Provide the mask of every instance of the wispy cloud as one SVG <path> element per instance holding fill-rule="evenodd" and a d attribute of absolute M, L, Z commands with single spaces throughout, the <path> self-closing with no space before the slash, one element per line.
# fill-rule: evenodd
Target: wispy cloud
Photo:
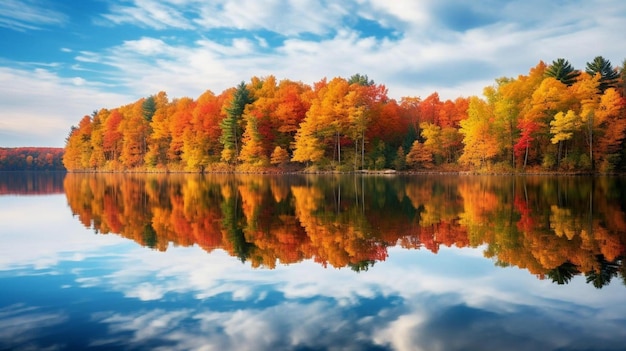
<path fill-rule="evenodd" d="M 38 0 L 5 0 L 0 3 L 0 27 L 2 27 L 18 31 L 35 30 L 40 29 L 45 26 L 52 25 L 63 25 L 69 19 L 66 15 L 48 6 L 46 2 Z"/>
<path fill-rule="evenodd" d="M 143 14 L 126 18 L 131 24 L 146 25 L 142 18 L 160 19 L 149 14 L 156 13 L 158 6 L 174 8 L 169 13 L 173 22 L 162 20 L 154 28 L 194 26 L 200 37 L 196 42 L 183 44 L 158 37 L 148 37 L 126 42 L 101 53 L 107 62 L 120 71 L 120 79 L 146 94 L 156 89 L 169 91 L 174 95 L 196 96 L 205 89 L 220 91 L 252 76 L 274 75 L 310 83 L 326 76 L 348 76 L 357 72 L 367 74 L 378 82 L 388 85 L 393 96 L 426 95 L 438 90 L 444 99 L 477 94 L 497 77 L 524 74 L 540 61 L 566 57 L 579 66 L 591 59 L 588 48 L 596 46 L 599 55 L 617 56 L 618 47 L 598 41 L 595 35 L 615 36 L 617 27 L 625 27 L 612 19 L 623 17 L 625 5 L 618 5 L 617 14 L 603 10 L 604 22 L 589 21 L 590 5 L 582 2 L 580 6 L 543 4 L 545 11 L 537 11 L 538 2 L 532 6 L 516 1 L 469 5 L 459 1 L 436 2 L 393 2 L 373 0 L 336 4 L 309 1 L 304 3 L 285 0 L 278 0 L 262 3 L 246 0 L 205 3 L 192 0 L 170 1 L 160 5 L 148 0 L 137 0 L 125 9 L 113 6 L 111 16 L 118 16 L 124 11 Z M 345 25 L 358 16 L 372 21 L 396 34 L 380 38 L 373 38 Z M 226 37 L 208 31 L 215 29 L 237 29 Z M 282 41 L 272 42 L 263 31 L 281 34 Z M 468 21 L 461 23 L 457 17 L 461 11 Z M 565 16 L 549 16 L 557 11 Z M 178 19 L 187 18 L 183 26 Z"/>
<path fill-rule="evenodd" d="M 182 29 L 192 29 L 193 26 L 191 22 L 186 16 L 184 9 L 181 9 L 181 2 L 174 2 L 150 0 L 135 0 L 130 4 L 113 4 L 110 9 L 109 13 L 103 14 L 102 17 L 114 24 L 129 24 L 142 27 L 146 27 L 160 30 L 169 28 Z"/>

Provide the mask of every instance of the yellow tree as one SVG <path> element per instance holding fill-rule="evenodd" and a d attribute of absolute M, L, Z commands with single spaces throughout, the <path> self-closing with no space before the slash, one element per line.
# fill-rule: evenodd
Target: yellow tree
<path fill-rule="evenodd" d="M 600 80 L 600 75 L 591 76 L 587 73 L 582 73 L 574 84 L 570 88 L 572 95 L 578 105 L 581 125 L 584 132 L 589 154 L 589 161 L 593 168 L 593 152 L 594 136 L 597 132 L 601 121 L 595 116 L 595 112 L 599 106 L 600 100 L 600 96 L 598 92 Z"/>
<path fill-rule="evenodd" d="M 459 131 L 463 136 L 463 142 L 464 146 L 463 153 L 459 159 L 462 164 L 471 165 L 478 167 L 484 166 L 486 162 L 494 158 L 498 153 L 498 142 L 495 136 L 492 128 L 494 119 L 493 112 L 487 102 L 475 96 L 470 98 L 468 112 L 468 118 L 460 122 L 461 127 Z"/>
<path fill-rule="evenodd" d="M 276 165 L 281 166 L 285 164 L 289 161 L 289 155 L 288 151 L 277 145 L 271 155 L 270 163 Z"/>
<path fill-rule="evenodd" d="M 245 108 L 243 116 L 245 128 L 242 136 L 241 149 L 238 159 L 243 162 L 260 166 L 266 166 L 269 162 L 269 156 L 271 152 L 275 137 L 278 133 L 277 121 L 274 114 L 280 101 L 276 97 L 278 89 L 275 76 L 269 76 L 263 79 L 253 78 L 251 85 L 251 93 L 254 101 Z"/>
<path fill-rule="evenodd" d="M 170 121 L 175 109 L 175 105 L 170 103 L 167 94 L 161 90 L 154 98 L 156 107 L 155 113 L 153 115 L 150 122 L 150 128 L 151 132 L 148 141 L 148 149 L 145 158 L 146 164 L 150 167 L 166 167 L 167 163 L 167 151 L 169 150 L 171 141 Z"/>
<path fill-rule="evenodd" d="M 329 132 L 333 134 L 334 144 L 333 160 L 337 160 L 338 164 L 341 164 L 341 139 L 346 132 L 349 124 L 349 117 L 350 113 L 349 109 L 352 107 L 346 97 L 350 91 L 349 83 L 344 78 L 335 78 L 329 82 L 327 93 L 324 96 L 322 102 L 324 116 L 322 116 L 326 121 L 330 127 Z"/>
<path fill-rule="evenodd" d="M 141 99 L 136 102 L 119 108 L 120 113 L 124 116 L 118 129 L 122 132 L 122 151 L 120 157 L 120 161 L 125 169 L 131 169 L 139 167 L 143 165 L 145 155 L 147 148 L 147 142 L 149 123 L 144 117 L 143 108 L 144 99 Z"/>
<path fill-rule="evenodd" d="M 105 166 L 106 160 L 103 145 L 106 118 L 108 117 L 108 110 L 102 109 L 94 113 L 92 121 L 92 125 L 91 146 L 92 150 L 89 163 L 92 169 L 101 169 Z"/>
<path fill-rule="evenodd" d="M 519 157 L 524 156 L 523 166 L 525 167 L 527 163 L 531 144 L 536 138 L 535 134 L 539 127 L 539 121 L 535 119 L 536 115 L 528 114 L 532 107 L 532 99 L 534 91 L 538 89 L 545 77 L 547 66 L 542 60 L 537 65 L 530 70 L 527 76 L 521 75 L 511 84 L 503 86 L 502 96 L 513 101 L 517 104 L 515 108 L 518 114 L 516 128 L 519 134 L 513 147 L 514 157 Z"/>
<path fill-rule="evenodd" d="M 266 166 L 269 164 L 269 160 L 262 143 L 262 138 L 258 128 L 258 120 L 251 114 L 245 115 L 246 123 L 246 127 L 242 137 L 242 144 L 240 153 L 238 159 L 243 162 L 256 166 Z"/>
<path fill-rule="evenodd" d="M 192 113 L 192 118 L 190 122 L 190 127 L 185 129 L 183 136 L 183 159 L 188 170 L 198 170 L 203 171 L 210 163 L 219 161 L 221 150 L 221 146 L 219 139 L 221 133 L 220 122 L 225 116 L 223 109 L 223 104 L 231 97 L 229 92 L 223 93 L 218 96 L 208 90 L 198 98 Z"/>
<path fill-rule="evenodd" d="M 528 75 L 520 75 L 516 78 L 502 78 L 496 79 L 496 86 L 485 88 L 485 95 L 489 103 L 492 107 L 494 115 L 494 131 L 499 142 L 499 147 L 503 156 L 506 156 L 512 166 L 516 166 L 516 154 L 521 154 L 515 152 L 516 146 L 520 138 L 520 134 L 524 132 L 521 127 L 527 126 L 523 123 L 520 123 L 530 104 L 529 102 L 533 93 L 541 83 L 545 77 L 546 66 L 541 60 L 538 65 L 531 69 Z"/>
<path fill-rule="evenodd" d="M 309 163 L 310 162 L 316 163 L 322 160 L 325 154 L 325 148 L 322 142 L 322 134 L 321 132 L 322 126 L 318 120 L 320 116 L 314 113 L 307 113 L 307 116 L 301 124 L 295 136 L 294 145 L 294 149 L 292 161 Z M 318 108 L 312 106 L 309 112 Z"/>
<path fill-rule="evenodd" d="M 333 152 L 333 159 L 341 163 L 341 138 L 344 134 L 349 124 L 349 110 L 345 100 L 346 95 L 349 93 L 350 86 L 346 80 L 342 78 L 335 78 L 327 84 L 318 84 L 319 87 L 316 91 L 316 96 L 313 100 L 310 108 L 295 137 L 293 161 L 302 162 L 320 162 L 325 156 L 327 147 L 330 147 Z"/>
<path fill-rule="evenodd" d="M 84 170 L 89 168 L 89 162 L 91 155 L 91 144 L 92 122 L 90 116 L 84 116 L 79 123 L 78 127 L 72 127 L 70 134 L 66 140 L 65 150 L 63 157 L 63 163 L 67 170 L 71 171 L 76 170 Z"/>
<path fill-rule="evenodd" d="M 626 137 L 626 116 L 624 112 L 625 100 L 614 88 L 607 88 L 601 97 L 599 106 L 596 112 L 596 118 L 602 128 L 602 133 L 597 137 L 596 155 L 596 159 L 601 162 L 601 171 L 609 171 L 613 169 L 619 161 L 619 153 L 624 141 Z"/>
<path fill-rule="evenodd" d="M 503 154 L 505 154 L 510 161 L 511 166 L 515 167 L 515 156 L 514 149 L 515 141 L 518 136 L 518 129 L 517 129 L 519 113 L 519 103 L 515 98 L 513 92 L 516 90 L 517 80 L 501 78 L 496 80 L 497 84 L 497 88 L 491 87 L 484 89 L 489 102 L 493 109 L 494 113 L 494 131 L 499 142 L 499 147 Z"/>
<path fill-rule="evenodd" d="M 570 109 L 566 112 L 558 112 L 550 123 L 550 131 L 553 136 L 551 139 L 552 144 L 559 144 L 559 151 L 558 160 L 561 161 L 562 145 L 573 138 L 574 133 L 580 129 L 581 123 L 580 116 Z M 567 153 L 566 149 L 565 153 Z"/>
<path fill-rule="evenodd" d="M 355 83 L 350 86 L 350 91 L 346 96 L 344 106 L 347 110 L 348 126 L 348 131 L 350 139 L 353 141 L 355 147 L 354 162 L 354 169 L 362 168 L 364 164 L 364 150 L 366 137 L 365 133 L 367 129 L 369 121 L 369 112 L 371 111 L 369 101 L 365 97 L 363 92 L 366 88 Z M 358 167 L 359 161 L 359 145 L 361 148 L 360 167 Z"/>
<path fill-rule="evenodd" d="M 572 108 L 574 100 L 567 86 L 560 81 L 552 77 L 547 77 L 541 81 L 541 84 L 533 91 L 532 96 L 525 111 L 522 125 L 525 130 L 522 130 L 521 137 L 527 140 L 525 148 L 527 152 L 531 139 L 535 141 L 538 149 L 537 156 L 543 155 L 543 162 L 544 166 L 551 166 L 554 155 L 550 153 L 546 146 L 550 144 L 551 137 L 549 124 L 557 113 L 562 111 L 566 111 Z M 524 135 L 529 131 L 533 135 Z"/>
<path fill-rule="evenodd" d="M 442 131 L 441 127 L 429 122 L 422 122 L 420 125 L 421 131 L 421 135 L 424 140 L 423 144 L 424 148 L 430 151 L 433 156 L 439 157 L 443 157 L 444 153 L 443 149 L 444 147 L 442 139 Z"/>

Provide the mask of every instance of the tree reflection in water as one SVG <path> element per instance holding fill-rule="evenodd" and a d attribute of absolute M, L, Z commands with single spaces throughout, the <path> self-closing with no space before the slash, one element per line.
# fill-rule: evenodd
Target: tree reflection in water
<path fill-rule="evenodd" d="M 625 187 L 621 178 L 466 176 L 428 176 L 396 177 L 341 175 L 301 175 L 279 176 L 244 175 L 170 175 L 68 174 L 63 183 L 70 208 L 83 224 L 101 234 L 118 234 L 151 248 L 163 251 L 171 244 L 181 246 L 198 245 L 208 252 L 220 248 L 254 267 L 273 268 L 278 264 L 291 264 L 310 259 L 324 266 L 348 267 L 356 272 L 364 272 L 376 262 L 387 259 L 387 248 L 397 246 L 409 249 L 426 249 L 436 253 L 440 246 L 475 247 L 485 246 L 484 257 L 495 259 L 497 265 L 520 267 L 542 279 L 549 279 L 558 284 L 567 284 L 576 275 L 584 274 L 588 283 L 600 289 L 616 277 L 625 279 L 626 216 L 623 205 L 626 201 Z"/>

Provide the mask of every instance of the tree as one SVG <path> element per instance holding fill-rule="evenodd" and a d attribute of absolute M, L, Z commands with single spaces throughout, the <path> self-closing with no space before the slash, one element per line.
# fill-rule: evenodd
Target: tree
<path fill-rule="evenodd" d="M 560 285 L 569 283 L 574 276 L 580 274 L 577 266 L 568 261 L 550 270 L 547 274 L 548 277 L 552 279 L 552 281 Z"/>
<path fill-rule="evenodd" d="M 241 120 L 246 106 L 251 103 L 253 99 L 244 81 L 242 81 L 237 87 L 229 104 L 226 108 L 226 117 L 220 123 L 220 128 L 222 129 L 222 133 L 220 137 L 220 142 L 223 144 L 222 159 L 229 163 L 234 163 L 239 154 L 239 140 L 241 137 Z"/>
<path fill-rule="evenodd" d="M 144 159 L 147 149 L 147 142 L 149 127 L 149 122 L 143 116 L 142 110 L 143 98 L 134 103 L 124 106 L 119 109 L 123 117 L 119 129 L 122 133 L 122 150 L 119 159 L 125 169 L 133 169 L 144 165 Z"/>
<path fill-rule="evenodd" d="M 433 154 L 436 158 L 440 158 L 444 156 L 442 137 L 442 132 L 441 127 L 429 122 L 422 122 L 420 125 L 421 131 L 422 129 L 421 136 L 424 139 L 423 146 Z"/>
<path fill-rule="evenodd" d="M 620 77 L 619 73 L 615 70 L 613 68 L 610 61 L 606 59 L 601 56 L 596 56 L 593 61 L 587 63 L 586 67 L 586 71 L 589 75 L 594 76 L 599 73 L 600 77 L 600 83 L 598 87 L 600 93 L 604 93 L 605 90 L 609 88 L 617 88 L 618 82 Z"/>
<path fill-rule="evenodd" d="M 570 88 L 571 93 L 579 107 L 579 113 L 581 125 L 585 135 L 589 153 L 588 152 L 589 159 L 592 163 L 591 166 L 593 169 L 593 162 L 594 136 L 600 132 L 600 125 L 602 121 L 597 118 L 596 114 L 600 101 L 600 95 L 598 94 L 600 82 L 602 78 L 599 74 L 591 75 L 586 73 L 581 75 L 580 79 Z"/>
<path fill-rule="evenodd" d="M 274 165 L 282 165 L 286 164 L 289 160 L 289 156 L 288 151 L 279 146 L 276 146 L 274 150 L 271 155 L 270 163 Z"/>
<path fill-rule="evenodd" d="M 420 122 L 428 122 L 432 123 L 436 125 L 441 125 L 440 120 L 440 110 L 443 104 L 442 103 L 437 92 L 435 92 L 419 103 L 419 107 L 420 111 L 419 115 L 420 117 Z"/>
<path fill-rule="evenodd" d="M 361 75 L 357 73 L 353 75 L 348 79 L 348 84 L 352 85 L 353 84 L 357 84 L 363 86 L 371 86 L 376 85 L 374 81 L 369 79 L 367 75 Z"/>
<path fill-rule="evenodd" d="M 293 161 L 302 162 L 317 162 L 325 158 L 327 146 L 333 153 L 333 159 L 341 165 L 341 147 L 342 139 L 348 131 L 350 110 L 350 106 L 346 101 L 346 97 L 350 91 L 350 87 L 344 78 L 335 78 L 327 84 L 320 84 L 310 108 L 295 137 Z"/>
<path fill-rule="evenodd" d="M 523 110 L 523 118 L 518 124 L 521 131 L 519 140 L 513 148 L 519 150 L 524 149 L 525 157 L 524 164 L 534 161 L 542 162 L 541 157 L 553 157 L 553 154 L 549 151 L 547 147 L 550 143 L 551 136 L 549 123 L 557 112 L 573 109 L 575 100 L 567 86 L 553 77 L 547 77 L 541 81 L 539 85 L 532 92 L 530 98 L 525 102 L 526 106 Z M 534 152 L 530 153 L 531 145 L 534 146 Z"/>
<path fill-rule="evenodd" d="M 80 120 L 78 127 L 72 127 L 69 135 L 66 141 L 65 149 L 66 151 L 63 157 L 63 163 L 67 170 L 84 170 L 89 169 L 90 165 L 89 164 L 92 149 L 91 144 L 92 122 L 91 117 L 86 115 Z"/>
<path fill-rule="evenodd" d="M 581 123 L 580 116 L 570 109 L 567 113 L 559 112 L 555 115 L 554 120 L 550 122 L 551 127 L 550 131 L 553 136 L 551 139 L 552 144 L 559 144 L 559 152 L 557 162 L 561 160 L 562 145 L 573 137 L 575 131 L 579 130 Z"/>
<path fill-rule="evenodd" d="M 576 80 L 580 73 L 580 71 L 574 69 L 568 61 L 563 58 L 558 58 L 557 60 L 553 61 L 551 65 L 546 69 L 545 74 L 546 77 L 552 77 L 558 80 L 564 84 L 570 86 L 576 82 Z"/>
<path fill-rule="evenodd" d="M 243 121 L 245 126 L 241 142 L 241 150 L 238 159 L 246 163 L 255 164 L 259 166 L 269 164 L 269 157 L 273 148 L 275 139 L 278 134 L 278 121 L 274 115 L 280 100 L 275 96 L 279 90 L 274 76 L 269 76 L 263 79 L 254 78 L 252 83 L 254 100 L 245 110 L 243 117 Z"/>
<path fill-rule="evenodd" d="M 152 118 L 156 111 L 157 107 L 156 100 L 154 95 L 151 95 L 145 99 L 142 105 L 143 115 L 144 119 L 146 119 L 149 123 L 152 119 Z"/>
<path fill-rule="evenodd" d="M 406 164 L 413 168 L 432 168 L 432 153 L 423 144 L 418 141 L 415 141 L 412 146 L 409 152 L 406 156 Z"/>
<path fill-rule="evenodd" d="M 619 153 L 623 146 L 624 141 L 626 137 L 626 117 L 624 110 L 626 103 L 623 97 L 613 88 L 608 88 L 601 97 L 599 105 L 595 113 L 596 119 L 601 129 L 597 138 L 596 154 L 596 159 L 600 161 L 602 166 L 602 171 L 611 171 L 620 162 L 620 155 Z"/>
<path fill-rule="evenodd" d="M 169 149 L 172 138 L 171 131 L 171 118 L 174 113 L 175 105 L 169 102 L 168 96 L 165 92 L 161 91 L 154 98 L 156 106 L 156 110 L 153 115 L 150 122 L 150 134 L 148 138 L 148 149 L 145 156 L 145 164 L 149 167 L 160 167 L 165 168 L 168 162 L 167 154 Z"/>
<path fill-rule="evenodd" d="M 219 140 L 222 131 L 220 127 L 220 121 L 226 116 L 222 109 L 224 102 L 230 99 L 230 92 L 227 91 L 217 96 L 208 89 L 196 101 L 189 127 L 185 130 L 183 138 L 183 160 L 185 161 L 187 169 L 203 171 L 212 162 L 219 161 L 221 152 L 221 144 Z"/>
<path fill-rule="evenodd" d="M 300 82 L 293 82 L 288 80 L 284 80 L 279 83 L 278 89 L 275 94 L 277 105 L 271 114 L 273 115 L 276 131 L 276 145 L 288 150 L 292 149 L 296 133 L 300 124 L 304 119 L 311 105 L 311 101 L 313 92 L 311 87 Z"/>
<path fill-rule="evenodd" d="M 396 157 L 393 164 L 395 169 L 399 171 L 405 170 L 406 166 L 406 157 L 404 149 L 402 146 L 399 146 L 398 151 L 397 149 Z"/>
<path fill-rule="evenodd" d="M 269 161 L 262 144 L 262 138 L 258 128 L 258 121 L 252 114 L 247 114 L 245 118 L 246 120 L 246 128 L 243 134 L 241 151 L 238 157 L 239 160 L 245 163 L 251 164 L 255 166 L 268 166 Z"/>
<path fill-rule="evenodd" d="M 198 131 L 192 129 L 193 112 L 195 108 L 195 101 L 187 97 L 173 100 L 174 111 L 170 118 L 170 124 L 169 128 L 170 132 L 170 138 L 169 148 L 167 153 L 168 159 L 168 164 L 175 167 L 181 167 L 181 162 L 187 158 L 183 155 L 184 151 L 185 139 L 186 131 L 190 131 L 193 133 L 197 133 Z M 187 132 L 187 138 L 188 150 L 193 150 L 189 146 L 190 140 L 190 136 Z"/>
<path fill-rule="evenodd" d="M 419 135 L 419 125 L 421 122 L 421 108 L 420 110 L 421 99 L 418 97 L 402 97 L 400 101 L 401 117 L 408 127 L 409 131 L 407 134 L 416 137 Z M 410 143 L 407 145 L 402 145 L 409 149 L 414 140 L 406 140 Z"/>
<path fill-rule="evenodd" d="M 99 169 L 105 166 L 106 160 L 103 147 L 104 129 L 105 128 L 104 124 L 108 115 L 108 110 L 104 109 L 99 110 L 101 111 L 95 111 L 92 118 L 92 125 L 91 146 L 92 150 L 90 159 L 89 164 L 92 169 Z"/>
<path fill-rule="evenodd" d="M 495 157 L 498 153 L 498 143 L 492 130 L 493 120 L 493 114 L 487 102 L 477 97 L 472 97 L 470 100 L 467 119 L 461 121 L 461 128 L 459 131 L 463 136 L 463 142 L 464 146 L 463 153 L 459 159 L 461 163 L 478 167 L 482 166 L 489 160 Z"/>
<path fill-rule="evenodd" d="M 619 69 L 619 73 L 620 77 L 618 90 L 620 93 L 622 97 L 626 97 L 626 59 L 622 61 L 622 65 Z"/>
<path fill-rule="evenodd" d="M 522 155 L 524 156 L 523 167 L 526 167 L 528 160 L 531 146 L 536 137 L 535 134 L 541 125 L 538 119 L 538 113 L 531 113 L 533 105 L 532 103 L 533 99 L 534 91 L 538 89 L 545 77 L 546 66 L 544 62 L 540 61 L 534 68 L 532 68 L 527 76 L 519 76 L 516 80 L 516 84 L 505 86 L 509 96 L 513 96 L 517 104 L 517 109 L 519 114 L 517 118 L 517 129 L 519 133 L 518 139 L 513 146 L 514 158 L 519 159 Z"/>
<path fill-rule="evenodd" d="M 122 114 L 120 113 L 118 109 L 113 109 L 110 113 L 105 122 L 103 138 L 103 148 L 107 161 L 112 161 L 117 162 L 122 150 L 122 139 L 123 135 L 119 128 L 123 118 Z"/>

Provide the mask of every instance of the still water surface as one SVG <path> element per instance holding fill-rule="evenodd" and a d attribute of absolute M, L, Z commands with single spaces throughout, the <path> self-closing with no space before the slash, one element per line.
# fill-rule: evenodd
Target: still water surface
<path fill-rule="evenodd" d="M 16 174 L 0 173 L 0 349 L 259 350 L 626 350 L 626 182 L 619 178 L 419 176 L 297 176 Z"/>

